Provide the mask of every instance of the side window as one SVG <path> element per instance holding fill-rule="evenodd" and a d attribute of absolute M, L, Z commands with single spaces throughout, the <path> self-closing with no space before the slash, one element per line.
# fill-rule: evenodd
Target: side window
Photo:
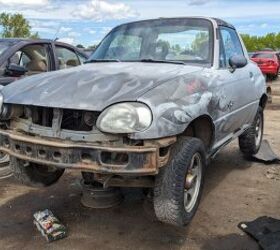
<path fill-rule="evenodd" d="M 220 28 L 220 37 L 221 35 L 220 46 L 222 47 L 220 55 L 220 62 L 221 66 L 226 65 L 224 66 L 228 66 L 229 61 L 230 57 L 234 56 L 235 55 L 244 55 L 243 49 L 236 31 L 230 28 L 229 28 L 224 27 Z M 222 54 L 223 52 L 223 56 Z"/>
<path fill-rule="evenodd" d="M 49 59 L 48 50 L 46 45 L 37 44 L 35 45 L 28 45 L 24 47 L 20 50 L 16 52 L 9 58 L 8 63 L 9 64 L 13 63 L 14 64 L 25 67 L 27 70 L 27 75 L 31 75 L 39 73 L 46 72 L 49 70 L 49 64 L 50 66 Z"/>
<path fill-rule="evenodd" d="M 119 35 L 112 41 L 109 47 L 105 57 L 107 59 L 116 59 L 127 60 L 131 60 L 135 59 L 135 60 L 139 59 L 142 41 L 142 38 L 138 36 L 128 35 Z"/>
<path fill-rule="evenodd" d="M 77 66 L 81 64 L 79 59 L 76 53 L 70 49 L 69 49 L 65 47 L 57 46 L 55 47 L 56 51 L 56 54 L 58 59 L 59 65 L 59 69 L 62 69 L 69 68 Z"/>

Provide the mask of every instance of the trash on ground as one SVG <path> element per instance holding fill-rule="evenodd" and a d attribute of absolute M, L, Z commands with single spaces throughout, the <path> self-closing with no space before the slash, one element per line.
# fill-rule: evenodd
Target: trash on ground
<path fill-rule="evenodd" d="M 46 210 L 36 212 L 33 216 L 34 216 L 34 224 L 35 224 L 37 228 L 46 239 L 49 243 L 50 242 L 66 237 L 67 235 L 66 227 L 56 218 L 50 210 L 46 209 Z"/>
<path fill-rule="evenodd" d="M 271 250 L 280 249 L 280 220 L 273 218 L 265 216 L 261 217 L 260 217 L 253 221 L 249 222 L 243 222 L 238 225 L 239 228 L 248 234 L 255 239 L 262 248 L 262 249 L 267 250 Z"/>
<path fill-rule="evenodd" d="M 275 154 L 270 145 L 268 141 L 267 140 L 263 140 L 260 148 L 259 152 L 253 156 L 253 159 L 266 163 L 279 163 L 280 165 L 280 157 Z"/>

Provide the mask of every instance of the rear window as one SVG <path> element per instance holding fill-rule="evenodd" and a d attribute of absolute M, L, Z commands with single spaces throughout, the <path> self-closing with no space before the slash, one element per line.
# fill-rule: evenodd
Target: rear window
<path fill-rule="evenodd" d="M 274 59 L 274 54 L 270 53 L 257 53 L 253 55 L 252 58 L 263 58 Z"/>

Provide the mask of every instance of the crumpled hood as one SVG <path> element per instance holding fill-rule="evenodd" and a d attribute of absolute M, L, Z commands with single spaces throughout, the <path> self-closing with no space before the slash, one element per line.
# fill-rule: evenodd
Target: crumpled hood
<path fill-rule="evenodd" d="M 93 110 L 99 111 L 112 104 L 117 102 L 128 101 L 135 101 L 142 95 L 160 84 L 170 81 L 178 77 L 202 70 L 202 67 L 172 64 L 154 63 L 137 63 L 114 62 L 110 63 L 92 63 L 69 69 L 36 75 L 16 81 L 2 89 L 5 103 L 9 103 L 72 109 Z"/>

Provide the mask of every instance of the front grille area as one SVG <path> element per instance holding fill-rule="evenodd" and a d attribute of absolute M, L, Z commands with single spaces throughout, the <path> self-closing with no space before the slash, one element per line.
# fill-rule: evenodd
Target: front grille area
<path fill-rule="evenodd" d="M 44 107 L 37 107 L 31 106 L 33 107 L 24 107 L 24 115 L 20 118 L 28 119 L 32 118 L 32 123 L 42 126 L 47 127 L 51 127 L 56 126 L 61 129 L 77 131 L 91 131 L 95 126 L 98 117 L 101 112 L 91 111 L 76 110 L 66 109 L 60 109 Z M 54 118 L 55 120 L 55 126 L 54 124 Z"/>
<path fill-rule="evenodd" d="M 53 113 L 53 109 L 51 108 L 35 107 L 31 107 L 33 108 L 30 108 L 32 120 L 33 123 L 39 125 L 47 127 L 52 127 Z"/>
<path fill-rule="evenodd" d="M 49 140 L 45 138 L 40 138 L 20 133 L 10 130 L 0 130 L 0 150 L 3 152 L 22 160 L 36 163 L 40 165 L 44 165 L 51 166 L 74 169 L 85 171 L 91 171 L 97 173 L 127 174 L 148 175 L 152 175 L 156 174 L 161 163 L 159 159 L 157 145 L 138 147 L 131 146 L 122 147 L 124 146 L 111 147 L 111 145 L 105 146 L 90 144 L 71 142 L 67 140 Z"/>

